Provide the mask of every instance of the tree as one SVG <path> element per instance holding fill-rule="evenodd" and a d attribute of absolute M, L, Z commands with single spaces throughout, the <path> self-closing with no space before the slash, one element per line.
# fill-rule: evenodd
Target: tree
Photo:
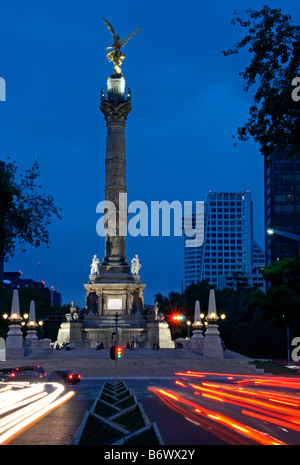
<path fill-rule="evenodd" d="M 259 11 L 247 10 L 241 13 L 235 12 L 236 18 L 232 20 L 232 24 L 238 24 L 244 28 L 248 28 L 248 34 L 226 51 L 222 51 L 224 56 L 236 54 L 243 48 L 247 46 L 252 58 L 245 71 L 239 73 L 245 81 L 244 91 L 246 91 L 258 81 L 258 85 L 254 97 L 254 102 L 249 111 L 250 117 L 245 124 L 237 129 L 239 141 L 247 141 L 251 135 L 259 144 L 262 155 L 267 156 L 272 152 L 288 150 L 290 156 L 300 151 L 300 130 L 299 101 L 295 101 L 292 97 L 293 88 L 292 83 L 296 76 L 300 76 L 300 26 L 292 23 L 291 16 L 283 14 L 280 9 L 273 9 L 265 6 Z"/>
<path fill-rule="evenodd" d="M 0 261 L 7 261 L 9 257 L 14 256 L 16 241 L 22 244 L 28 244 L 37 247 L 43 244 L 49 246 L 50 241 L 48 227 L 52 220 L 53 215 L 60 219 L 61 217 L 60 213 L 61 209 L 55 206 L 53 197 L 41 192 L 41 186 L 36 183 L 37 179 L 40 175 L 39 163 L 36 159 L 31 169 L 26 169 L 25 174 L 21 174 L 19 181 L 17 178 L 17 168 L 15 162 L 10 162 L 0 168 Z"/>

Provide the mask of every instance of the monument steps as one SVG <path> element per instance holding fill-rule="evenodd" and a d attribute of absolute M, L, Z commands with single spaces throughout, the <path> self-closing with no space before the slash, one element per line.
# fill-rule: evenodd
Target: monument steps
<path fill-rule="evenodd" d="M 156 350 L 144 348 L 139 348 L 137 349 L 123 349 L 123 359 L 179 359 L 204 358 L 201 354 L 195 350 L 191 349 L 162 349 Z M 28 359 L 35 359 L 40 357 L 44 359 L 74 360 L 75 359 L 110 359 L 109 349 L 104 349 L 98 350 L 90 348 L 76 348 L 70 350 L 62 349 L 60 350 L 52 349 L 48 351 L 32 353 L 25 358 Z"/>

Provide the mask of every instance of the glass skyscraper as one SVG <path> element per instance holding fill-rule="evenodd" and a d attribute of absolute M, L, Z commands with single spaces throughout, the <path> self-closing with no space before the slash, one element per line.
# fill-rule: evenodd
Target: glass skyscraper
<path fill-rule="evenodd" d="M 249 276 L 253 274 L 253 268 L 256 266 L 254 256 L 260 248 L 256 243 L 254 249 L 253 232 L 253 210 L 251 194 L 248 190 L 244 192 L 210 192 L 205 203 L 204 224 L 204 241 L 202 246 L 188 249 L 185 246 L 184 257 L 184 289 L 192 282 L 204 280 L 217 287 L 224 287 L 224 277 L 228 276 L 245 275 Z"/>

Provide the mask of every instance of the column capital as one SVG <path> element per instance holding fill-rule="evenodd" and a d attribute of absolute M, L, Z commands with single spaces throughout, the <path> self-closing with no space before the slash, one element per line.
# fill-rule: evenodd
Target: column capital
<path fill-rule="evenodd" d="M 107 124 L 117 122 L 119 123 L 122 122 L 125 124 L 126 119 L 132 108 L 130 100 L 108 100 L 102 98 L 101 100 L 100 109 L 103 113 Z"/>

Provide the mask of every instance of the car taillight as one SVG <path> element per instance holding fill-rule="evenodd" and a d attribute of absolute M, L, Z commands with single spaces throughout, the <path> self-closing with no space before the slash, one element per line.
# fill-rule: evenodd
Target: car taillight
<path fill-rule="evenodd" d="M 73 377 L 73 375 L 71 374 L 67 377 L 70 379 L 74 378 Z"/>
<path fill-rule="evenodd" d="M 12 372 L 10 375 L 11 377 L 15 377 L 16 376 L 15 373 Z"/>
<path fill-rule="evenodd" d="M 81 377 L 80 373 L 79 375 L 78 373 L 78 379 L 82 378 Z"/>

